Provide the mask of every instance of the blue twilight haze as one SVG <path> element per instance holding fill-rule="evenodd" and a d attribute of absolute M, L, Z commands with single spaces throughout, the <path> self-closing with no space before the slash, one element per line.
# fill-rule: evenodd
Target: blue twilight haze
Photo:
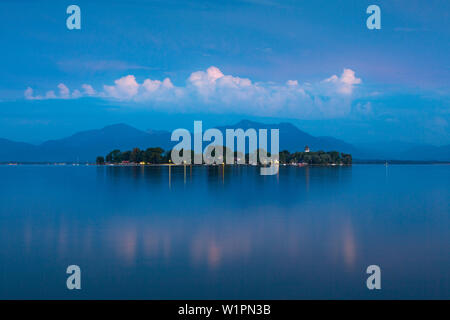
<path fill-rule="evenodd" d="M 313 135 L 329 135 L 356 144 L 391 142 L 442 145 L 450 145 L 450 25 L 448 1 L 285 1 L 265 0 L 229 1 L 80 1 L 74 3 L 63 1 L 2 1 L 0 5 L 0 34 L 2 41 L 0 56 L 0 138 L 36 143 L 69 135 L 75 132 L 122 122 L 144 129 L 172 129 L 189 126 L 193 120 L 202 120 L 213 126 L 228 124 L 244 118 L 264 122 L 289 121 Z M 81 8 L 81 29 L 67 29 L 67 6 L 75 4 Z M 381 29 L 367 29 L 367 7 L 377 4 L 381 11 Z"/>
<path fill-rule="evenodd" d="M 0 5 L 0 217 L 0 299 L 448 299 L 450 293 L 450 0 L 124 0 L 45 0 L 37 1 L 1 0 Z M 381 287 L 367 285 L 373 265 L 380 267 Z M 187 159 L 174 157 L 180 149 L 193 151 L 194 166 Z M 220 154 L 220 149 L 207 148 L 214 143 L 239 151 Z M 261 166 L 255 161 L 257 147 Z"/>

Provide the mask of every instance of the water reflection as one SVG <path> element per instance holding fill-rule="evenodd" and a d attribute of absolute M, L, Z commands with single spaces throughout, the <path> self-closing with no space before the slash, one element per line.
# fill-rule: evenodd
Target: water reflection
<path fill-rule="evenodd" d="M 448 290 L 448 273 L 450 258 L 442 253 L 449 251 L 449 211 L 445 205 L 450 189 L 450 173 L 448 167 L 424 167 L 428 172 L 391 167 L 390 184 L 386 184 L 384 167 L 301 168 L 281 167 L 276 176 L 259 176 L 259 169 L 251 166 L 230 167 L 226 166 L 162 166 L 158 167 L 110 167 L 82 168 L 24 167 L 19 171 L 4 171 L 3 175 L 10 187 L 1 192 L 0 255 L 2 282 L 0 286 L 0 296 L 44 297 L 48 294 L 64 298 L 65 292 L 60 290 L 57 281 L 44 284 L 38 274 L 76 262 L 87 268 L 87 274 L 104 286 L 92 286 L 86 297 L 185 298 L 312 298 L 367 297 L 360 280 L 368 264 L 378 263 L 390 269 L 391 277 L 402 279 L 395 286 L 395 293 L 385 291 L 384 296 L 407 297 L 409 292 L 402 282 L 420 287 L 419 295 L 447 296 Z M 30 274 L 27 295 L 15 288 L 22 274 Z M 403 182 L 413 174 L 420 174 L 421 186 Z M 404 269 L 412 259 L 418 268 L 406 273 Z M 429 282 L 420 281 L 420 272 L 426 271 Z M 153 284 L 142 287 L 143 282 Z"/>

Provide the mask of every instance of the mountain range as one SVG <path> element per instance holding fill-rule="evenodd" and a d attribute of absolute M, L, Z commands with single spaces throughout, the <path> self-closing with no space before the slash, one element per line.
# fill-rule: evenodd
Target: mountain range
<path fill-rule="evenodd" d="M 98 155 L 105 155 L 113 149 L 128 150 L 137 147 L 144 149 L 150 147 L 160 147 L 168 151 L 177 143 L 170 140 L 171 132 L 165 131 L 150 130 L 146 131 L 140 130 L 126 124 L 114 124 L 101 129 L 78 132 L 68 137 L 56 140 L 50 140 L 38 145 L 13 141 L 5 139 L 0 139 L 0 162 L 73 162 L 77 161 L 84 162 L 93 162 Z M 247 120 L 243 120 L 233 125 L 217 127 L 225 136 L 225 130 L 229 128 L 235 129 L 240 128 L 244 130 L 251 128 L 257 129 L 272 129 L 276 128 L 280 130 L 280 150 L 302 151 L 307 144 L 313 152 L 319 150 L 330 151 L 334 150 L 352 154 L 355 159 L 375 159 L 445 161 L 450 161 L 450 146 L 437 147 L 429 145 L 407 145 L 407 148 L 390 150 L 388 147 L 384 152 L 382 148 L 357 147 L 344 141 L 331 137 L 324 136 L 318 137 L 308 134 L 290 123 L 264 124 Z"/>

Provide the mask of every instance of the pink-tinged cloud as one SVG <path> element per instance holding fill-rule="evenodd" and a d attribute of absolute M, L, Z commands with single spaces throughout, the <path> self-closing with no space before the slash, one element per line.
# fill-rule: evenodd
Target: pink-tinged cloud
<path fill-rule="evenodd" d="M 360 78 L 355 77 L 355 73 L 353 70 L 349 69 L 344 69 L 343 73 L 342 73 L 341 77 L 334 75 L 324 80 L 324 82 L 328 83 L 332 83 L 336 85 L 336 89 L 339 93 L 347 95 L 353 94 L 352 93 L 355 85 L 359 84 L 362 82 Z"/>
<path fill-rule="evenodd" d="M 186 82 L 185 86 L 175 86 L 169 78 L 158 80 L 149 78 L 139 82 L 134 75 L 128 75 L 115 80 L 113 85 L 103 85 L 103 90 L 97 92 L 91 85 L 83 84 L 81 90 L 76 89 L 71 93 L 68 87 L 61 82 L 58 86 L 59 91 L 57 96 L 50 90 L 44 97 L 34 95 L 32 87 L 25 90 L 25 98 L 30 100 L 41 99 L 73 99 L 85 96 L 131 102 L 139 106 L 149 106 L 144 102 L 152 102 L 151 107 L 172 111 L 198 111 L 254 114 L 264 116 L 281 116 L 286 115 L 307 118 L 313 118 L 318 116 L 335 117 L 343 116 L 351 111 L 351 96 L 357 85 L 362 82 L 351 69 L 345 69 L 340 77 L 334 75 L 322 81 L 302 84 L 297 80 L 290 79 L 284 84 L 276 84 L 272 82 L 253 82 L 249 79 L 223 73 L 219 68 L 212 66 L 207 69 L 191 73 Z"/>
<path fill-rule="evenodd" d="M 70 97 L 70 91 L 66 85 L 62 83 L 61 83 L 57 86 L 59 90 L 59 97 L 65 99 L 71 98 Z"/>
<path fill-rule="evenodd" d="M 28 88 L 24 91 L 24 95 L 25 99 L 29 100 L 42 99 L 42 97 L 38 98 L 37 96 L 34 96 L 34 92 L 32 88 L 30 87 L 26 87 Z"/>
<path fill-rule="evenodd" d="M 131 99 L 138 93 L 139 85 L 133 75 L 130 75 L 123 77 L 114 81 L 115 85 L 113 86 L 104 85 L 103 87 L 106 96 L 122 100 L 126 100 Z"/>
<path fill-rule="evenodd" d="M 83 91 L 85 95 L 92 96 L 96 94 L 96 92 L 91 85 L 87 84 L 83 84 L 82 87 Z"/>

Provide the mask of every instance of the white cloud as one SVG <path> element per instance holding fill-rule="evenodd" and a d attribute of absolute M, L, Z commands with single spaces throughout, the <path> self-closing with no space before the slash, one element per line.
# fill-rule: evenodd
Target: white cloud
<path fill-rule="evenodd" d="M 192 83 L 197 86 L 203 86 L 209 84 L 213 84 L 217 81 L 216 80 L 221 78 L 225 75 L 216 67 L 212 66 L 205 71 L 199 71 L 193 72 L 190 76 L 188 80 Z"/>
<path fill-rule="evenodd" d="M 123 77 L 114 81 L 115 85 L 113 86 L 104 85 L 103 87 L 105 92 L 106 97 L 110 97 L 115 98 L 121 100 L 128 100 L 133 98 L 138 93 L 139 85 L 133 75 L 129 75 L 124 77 Z"/>
<path fill-rule="evenodd" d="M 324 82 L 329 83 L 335 84 L 337 92 L 347 95 L 352 94 L 354 87 L 354 85 L 359 84 L 362 82 L 360 78 L 356 78 L 355 76 L 355 72 L 353 70 L 349 69 L 344 69 L 343 73 L 342 73 L 341 77 L 334 75 L 324 80 Z"/>
<path fill-rule="evenodd" d="M 52 90 L 48 91 L 47 90 L 45 97 L 45 99 L 56 99 L 57 97 L 54 91 Z"/>
<path fill-rule="evenodd" d="M 142 85 L 147 92 L 154 92 L 160 88 L 162 83 L 161 81 L 157 80 L 146 79 L 143 83 Z M 169 80 L 170 82 L 170 79 Z"/>
<path fill-rule="evenodd" d="M 148 79 L 144 80 L 142 86 L 144 90 L 144 92 L 148 92 L 150 93 L 155 92 L 158 90 L 169 90 L 174 88 L 174 86 L 169 78 L 165 78 L 162 82 L 158 80 L 154 80 Z"/>
<path fill-rule="evenodd" d="M 25 99 L 30 100 L 34 100 L 39 98 L 37 96 L 36 98 L 33 94 L 33 89 L 31 87 L 27 87 L 27 88 L 24 92 Z"/>
<path fill-rule="evenodd" d="M 70 94 L 70 90 L 65 84 L 61 83 L 57 85 L 58 91 L 58 95 L 56 95 L 54 90 L 50 90 L 46 92 L 44 96 L 38 95 L 34 96 L 34 90 L 30 87 L 29 87 L 25 90 L 24 95 L 25 99 L 30 100 L 38 100 L 59 99 L 63 99 L 78 98 L 82 96 L 81 92 L 79 90 L 75 90 L 72 94 L 72 97 Z"/>
<path fill-rule="evenodd" d="M 91 85 L 87 84 L 83 84 L 82 87 L 82 88 L 84 92 L 84 94 L 89 95 L 87 96 L 92 96 L 96 94 L 96 92 Z"/>
<path fill-rule="evenodd" d="M 301 83 L 297 80 L 287 80 L 285 84 L 278 84 L 271 82 L 253 82 L 247 78 L 224 74 L 219 68 L 212 66 L 206 70 L 196 71 L 190 74 L 184 86 L 175 86 L 169 78 L 158 80 L 148 78 L 139 83 L 133 74 L 125 76 L 114 81 L 114 85 L 103 85 L 103 90 L 97 92 L 90 84 L 83 84 L 80 90 L 76 89 L 70 94 L 69 88 L 61 82 L 58 86 L 59 92 L 57 96 L 50 90 L 45 97 L 35 96 L 32 88 L 27 88 L 24 93 L 26 99 L 73 99 L 85 96 L 132 102 L 139 106 L 149 107 L 146 102 L 151 102 L 150 107 L 155 108 L 163 108 L 168 111 L 204 111 L 220 113 L 237 113 L 267 116 L 290 116 L 307 118 L 322 117 L 334 117 L 344 115 L 351 111 L 351 95 L 354 91 L 356 86 L 361 83 L 361 79 L 356 77 L 354 71 L 350 69 L 345 69 L 340 77 L 334 75 L 322 81 Z"/>
<path fill-rule="evenodd" d="M 57 86 L 59 90 L 59 97 L 63 99 L 68 99 L 70 96 L 70 91 L 66 85 L 62 83 L 61 83 Z"/>
<path fill-rule="evenodd" d="M 77 89 L 76 89 L 72 92 L 71 97 L 75 99 L 77 98 L 80 98 L 82 96 L 81 92 Z"/>

